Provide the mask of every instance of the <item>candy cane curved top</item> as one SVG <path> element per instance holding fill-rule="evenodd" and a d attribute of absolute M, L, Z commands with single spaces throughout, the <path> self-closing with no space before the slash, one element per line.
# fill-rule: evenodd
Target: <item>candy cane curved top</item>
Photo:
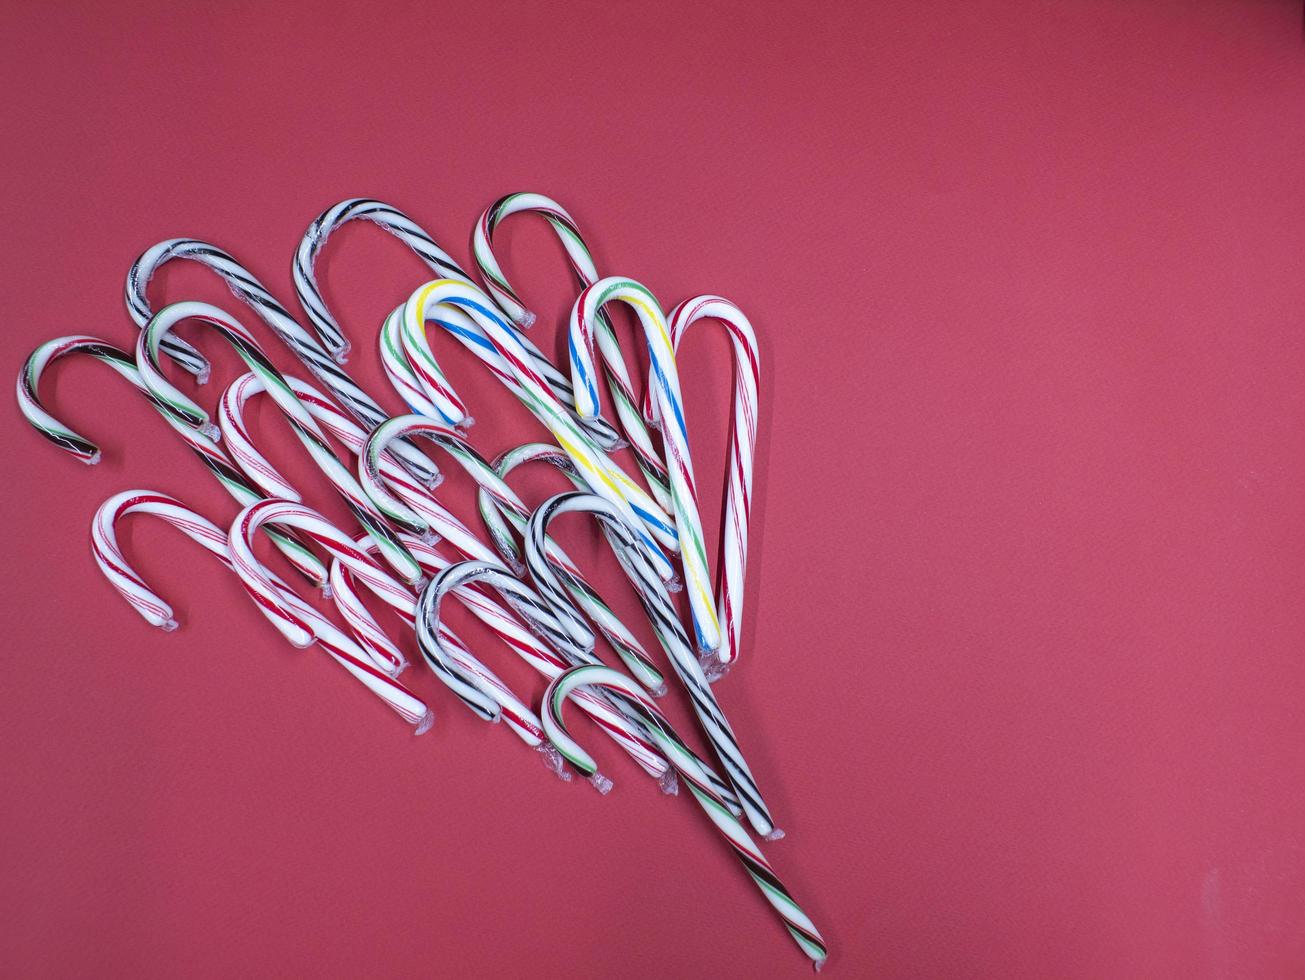
<path fill-rule="evenodd" d="M 39 400 L 39 386 L 43 374 L 55 361 L 71 355 L 86 355 L 107 364 L 145 397 L 196 456 L 238 502 L 244 505 L 262 498 L 262 493 L 252 485 L 209 435 L 176 422 L 165 407 L 147 388 L 132 356 L 101 338 L 84 335 L 72 335 L 51 340 L 39 346 L 28 358 L 18 376 L 17 397 L 20 410 L 29 423 L 43 436 L 81 461 L 92 465 L 99 461 L 101 453 L 99 446 L 50 414 Z M 277 529 L 268 528 L 269 535 L 299 572 L 318 588 L 326 583 L 327 568 L 303 543 Z"/>
<path fill-rule="evenodd" d="M 598 311 L 610 302 L 623 302 L 635 311 L 645 334 L 651 362 L 650 385 L 659 406 L 683 570 L 699 649 L 704 652 L 714 651 L 721 642 L 698 503 L 673 344 L 659 303 L 648 288 L 630 279 L 611 276 L 585 289 L 572 309 L 570 328 L 570 356 L 579 413 L 585 416 L 599 414 L 600 407 L 593 360 L 594 328 Z"/>
<path fill-rule="evenodd" d="M 526 560 L 537 589 L 552 605 L 567 601 L 551 564 L 540 545 L 553 519 L 564 513 L 584 513 L 605 523 L 623 546 L 615 552 L 678 678 L 688 693 L 695 715 L 721 763 L 743 809 L 757 832 L 770 837 L 783 836 L 776 828 L 734 732 L 718 702 L 681 626 L 675 606 L 627 527 L 622 524 L 608 502 L 592 494 L 568 492 L 550 498 L 537 509 L 531 519 L 526 537 Z"/>
<path fill-rule="evenodd" d="M 723 632 L 717 655 L 720 663 L 729 667 L 739 656 L 742 627 L 753 467 L 757 428 L 760 361 L 755 333 L 747 317 L 731 302 L 719 296 L 703 295 L 684 301 L 673 310 L 669 318 L 669 327 L 673 346 L 678 351 L 683 336 L 692 324 L 709 319 L 719 321 L 725 328 L 730 339 L 735 361 L 733 407 L 730 437 L 730 458 L 724 508 L 722 540 L 717 572 L 718 618 Z"/>
<path fill-rule="evenodd" d="M 228 568 L 233 568 L 226 534 L 212 522 L 167 495 L 147 490 L 131 490 L 115 495 L 101 505 L 92 524 L 92 548 L 95 559 L 112 585 L 147 621 L 169 632 L 177 626 L 170 606 L 150 588 L 132 568 L 121 551 L 116 536 L 116 521 L 129 513 L 146 513 L 162 518 L 188 535 Z M 268 587 L 276 592 L 278 601 L 314 627 L 321 648 L 409 723 L 416 725 L 416 735 L 425 732 L 434 718 L 425 703 L 394 678 L 386 663 L 368 663 L 367 652 L 294 593 L 281 579 L 268 573 Z"/>
<path fill-rule="evenodd" d="M 483 213 L 473 233 L 473 253 L 483 281 L 491 295 L 519 326 L 529 327 L 536 317 L 525 308 L 508 281 L 492 249 L 493 232 L 507 216 L 520 213 L 537 213 L 547 220 L 563 245 L 580 287 L 590 286 L 600 278 L 591 253 L 571 215 L 555 200 L 536 193 L 515 193 L 501 198 Z M 600 310 L 597 315 L 597 339 L 619 425 L 629 442 L 652 496 L 665 511 L 672 507 L 666 469 L 636 404 L 636 396 L 618 339 L 606 313 Z"/>
<path fill-rule="evenodd" d="M 416 625 L 419 648 L 432 669 L 453 692 L 478 715 L 486 720 L 497 721 L 503 708 L 495 692 L 477 683 L 475 678 L 459 669 L 441 635 L 440 608 L 445 595 L 474 583 L 480 583 L 493 589 L 527 622 L 542 631 L 547 640 L 566 644 L 566 639 L 556 627 L 556 620 L 542 603 L 526 586 L 497 564 L 463 561 L 451 565 L 434 577 L 422 591 L 417 604 Z"/>
<path fill-rule="evenodd" d="M 250 306 L 344 407 L 369 430 L 387 418 L 387 413 L 339 366 L 313 335 L 300 325 L 255 276 L 224 250 L 203 241 L 178 238 L 163 241 L 148 249 L 139 257 L 128 272 L 125 293 L 128 310 L 135 323 L 143 329 L 154 316 L 147 295 L 147 285 L 160 266 L 173 259 L 187 259 L 199 262 L 217 273 L 237 297 Z M 190 345 L 174 337 L 166 340 L 165 348 L 170 356 L 203 382 L 208 377 L 208 362 Z M 405 465 L 423 482 L 432 482 L 438 475 L 421 454 L 411 447 L 400 447 L 399 452 Z"/>
<path fill-rule="evenodd" d="M 675 527 L 657 504 L 605 455 L 572 417 L 526 360 L 515 330 L 495 311 L 489 298 L 472 284 L 455 280 L 435 280 L 417 289 L 405 305 L 402 327 L 403 344 L 422 384 L 433 398 L 438 392 L 437 375 L 442 378 L 426 338 L 425 323 L 442 303 L 462 307 L 479 325 L 482 331 L 508 365 L 519 386 L 517 396 L 550 429 L 561 447 L 570 455 L 591 487 L 619 507 L 629 523 L 646 539 L 664 577 L 674 578 L 673 568 L 658 546 L 658 542 L 672 549 L 678 547 Z"/>
<path fill-rule="evenodd" d="M 547 736 L 563 757 L 584 775 L 591 776 L 598 771 L 594 760 L 570 735 L 566 728 L 562 712 L 568 694 L 581 687 L 602 689 L 621 699 L 644 716 L 648 730 L 720 833 L 726 839 L 764 897 L 779 915 L 793 939 L 818 969 L 827 957 L 827 948 L 816 926 L 796 902 L 743 826 L 712 792 L 681 749 L 684 743 L 638 687 L 621 673 L 604 666 L 585 665 L 574 668 L 554 679 L 545 693 L 541 718 Z"/>
<path fill-rule="evenodd" d="M 353 198 L 342 201 L 327 209 L 311 223 L 298 246 L 292 266 L 292 276 L 299 302 L 313 325 L 323 346 L 341 363 L 347 360 L 351 345 L 327 306 L 318 286 L 315 274 L 315 261 L 330 235 L 341 226 L 353 220 L 367 220 L 388 232 L 406 244 L 438 277 L 467 278 L 466 274 L 449 254 L 438 245 L 428 233 L 397 208 L 373 199 Z"/>
<path fill-rule="evenodd" d="M 269 394 L 290 423 L 292 430 L 363 527 L 379 542 L 387 560 L 406 581 L 415 582 L 422 576 L 419 566 L 363 492 L 351 470 L 336 454 L 316 421 L 246 328 L 219 308 L 203 303 L 188 302 L 169 305 L 159 312 L 138 337 L 137 361 L 144 383 L 171 415 L 192 425 L 209 424 L 207 413 L 169 382 L 162 373 L 159 355 L 162 341 L 180 321 L 194 319 L 211 326 L 232 346 L 248 367 L 262 379 Z"/>

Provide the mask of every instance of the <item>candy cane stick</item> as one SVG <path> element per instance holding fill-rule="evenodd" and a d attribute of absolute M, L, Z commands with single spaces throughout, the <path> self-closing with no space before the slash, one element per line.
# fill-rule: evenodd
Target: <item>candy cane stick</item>
<path fill-rule="evenodd" d="M 463 587 L 453 593 L 461 602 L 525 661 L 550 680 L 567 667 L 568 662 L 521 624 L 520 620 L 491 598 L 475 588 Z M 669 767 L 638 727 L 627 720 L 604 698 L 582 693 L 576 700 L 597 724 L 648 773 L 661 782 L 665 791 L 674 792 L 674 777 L 667 778 Z M 351 573 L 340 561 L 332 564 L 331 575 L 333 599 L 363 646 L 375 644 L 378 648 L 402 656 L 358 596 Z M 428 543 L 412 538 L 406 542 L 427 571 L 437 574 L 453 564 Z M 440 635 L 452 647 L 455 663 L 462 664 L 458 639 L 441 624 Z M 517 702 L 505 688 L 494 694 L 507 717 Z M 415 617 L 409 608 L 395 609 L 409 626 L 415 626 Z M 364 538 L 354 543 L 368 551 L 370 542 Z"/>
<path fill-rule="evenodd" d="M 111 497 L 98 509 L 92 524 L 92 550 L 97 563 L 112 585 L 148 622 L 166 631 L 176 630 L 178 624 L 169 604 L 155 593 L 132 568 L 123 555 L 116 536 L 116 521 L 129 513 L 145 513 L 159 517 L 176 527 L 203 547 L 228 568 L 232 568 L 226 534 L 208 519 L 187 508 L 173 497 L 150 490 L 130 490 Z M 365 660 L 365 653 L 323 616 L 296 596 L 281 580 L 269 575 L 268 586 L 277 592 L 278 601 L 293 609 L 306 622 L 311 623 L 323 649 L 365 686 L 416 728 L 416 734 L 422 734 L 431 724 L 433 716 L 427 706 L 403 685 Z"/>
<path fill-rule="evenodd" d="M 346 409 L 368 429 L 375 428 L 388 414 L 341 368 L 308 331 L 299 324 L 255 276 L 236 261 L 231 255 L 214 245 L 193 239 L 171 239 L 159 243 L 144 252 L 132 266 L 127 275 L 125 294 L 128 311 L 137 326 L 143 329 L 154 315 L 147 297 L 147 284 L 162 265 L 173 259 L 193 260 L 211 269 L 221 277 L 236 296 L 249 305 Z M 193 347 L 178 338 L 166 338 L 169 355 L 203 382 L 208 376 L 208 363 Z M 404 464 L 423 483 L 434 482 L 439 472 L 414 447 L 398 447 Z"/>
<path fill-rule="evenodd" d="M 721 549 L 717 572 L 718 617 L 722 630 L 721 643 L 715 654 L 722 671 L 737 660 L 741 640 L 753 465 L 757 428 L 757 408 L 760 374 L 758 349 L 754 331 L 746 316 L 734 304 L 719 296 L 703 295 L 684 301 L 673 310 L 669 318 L 669 328 L 673 345 L 677 351 L 685 333 L 692 324 L 705 319 L 716 319 L 726 327 L 735 358 L 733 409 L 730 439 L 730 464 L 724 510 Z"/>
<path fill-rule="evenodd" d="M 362 491 L 348 466 L 337 457 L 317 423 L 247 330 L 233 318 L 209 304 L 186 302 L 165 307 L 138 336 L 137 363 L 144 383 L 175 419 L 208 424 L 208 416 L 200 407 L 171 384 L 162 374 L 159 356 L 162 339 L 182 320 L 195 319 L 213 326 L 235 350 L 250 369 L 258 375 L 297 436 L 360 523 L 379 543 L 387 560 L 406 581 L 417 581 L 421 576 L 420 568 Z"/>
<path fill-rule="evenodd" d="M 634 537 L 608 502 L 592 494 L 573 492 L 553 496 L 537 509 L 528 526 L 525 557 L 537 590 L 555 609 L 568 601 L 552 564 L 546 557 L 542 541 L 553 518 L 567 512 L 590 513 L 622 541 L 623 547 L 616 550 L 617 557 L 650 620 L 659 641 L 688 694 L 696 717 L 721 764 L 751 825 L 761 834 L 771 839 L 781 836 L 771 817 L 731 727 L 715 697 L 679 621 L 674 606 L 647 559 L 636 545 Z"/>
<path fill-rule="evenodd" d="M 619 672 L 603 666 L 578 666 L 552 680 L 544 696 L 542 719 L 547 736 L 560 753 L 583 775 L 592 779 L 598 768 L 593 759 L 568 733 L 562 714 L 565 701 L 573 691 L 584 686 L 601 688 L 622 699 L 634 709 L 644 714 L 648 729 L 717 829 L 725 838 L 762 894 L 779 915 L 793 938 L 818 969 L 827 958 L 827 948 L 816 926 L 795 901 L 740 822 L 713 796 L 709 785 L 703 783 L 692 766 L 684 764 L 683 743 L 652 703 L 635 684 Z"/>
<path fill-rule="evenodd" d="M 650 382 L 662 421 L 663 441 L 667 451 L 676 527 L 680 537 L 682 563 L 698 646 L 704 654 L 719 648 L 720 629 L 716 614 L 687 435 L 673 347 L 660 303 L 646 287 L 629 279 L 610 277 L 584 289 L 572 310 L 570 332 L 571 362 L 579 412 L 586 417 L 600 412 L 593 360 L 594 331 L 597 312 L 610 302 L 624 302 L 634 310 L 645 332 L 652 366 Z"/>
<path fill-rule="evenodd" d="M 653 663 L 642 644 L 617 616 L 561 548 L 546 542 L 550 549 L 549 557 L 574 602 L 598 628 L 631 674 L 656 698 L 666 692 L 665 679 Z M 478 496 L 480 514 L 503 559 L 512 567 L 525 567 L 514 536 L 524 536 L 530 515 L 528 509 L 503 502 L 482 486 Z M 547 462 L 562 471 L 580 491 L 588 488 L 569 457 L 554 445 L 535 443 L 522 446 L 501 455 L 492 467 L 502 481 L 517 466 L 534 461 Z M 609 536 L 609 543 L 614 549 L 621 546 L 619 541 Z"/>
<path fill-rule="evenodd" d="M 665 580 L 674 578 L 673 567 L 657 545 L 658 540 L 671 549 L 678 547 L 676 530 L 657 504 L 600 450 L 573 419 L 526 360 L 515 331 L 492 307 L 488 296 L 469 283 L 452 280 L 436 280 L 421 287 L 410 298 L 404 309 L 402 335 L 405 350 L 422 386 L 433 397 L 435 390 L 431 384 L 431 366 L 435 364 L 426 336 L 426 320 L 442 303 L 462 307 L 477 323 L 507 363 L 519 384 L 518 397 L 552 432 L 561 447 L 572 457 L 592 489 L 611 500 L 646 542 Z"/>
<path fill-rule="evenodd" d="M 40 402 L 39 386 L 42 375 L 53 362 L 71 355 L 89 356 L 109 366 L 148 399 L 194 454 L 241 506 L 263 499 L 263 494 L 251 484 L 217 444 L 206 434 L 176 423 L 144 385 L 134 360 L 129 354 L 104 340 L 86 335 L 72 335 L 48 341 L 30 355 L 18 377 L 17 398 L 20 410 L 29 423 L 43 436 L 79 460 L 94 465 L 101 459 L 101 450 L 97 445 L 51 415 Z M 295 568 L 317 587 L 325 586 L 327 577 L 327 567 L 296 537 L 277 528 L 269 527 L 266 532 Z"/>
<path fill-rule="evenodd" d="M 581 288 L 594 284 L 600 278 L 590 251 L 570 214 L 553 199 L 535 193 L 516 193 L 501 198 L 482 214 L 473 234 L 473 254 L 485 285 L 500 307 L 521 327 L 530 327 L 536 316 L 527 310 L 507 280 L 492 250 L 493 233 L 505 217 L 518 213 L 538 213 L 546 219 L 563 245 Z M 636 457 L 636 461 L 654 498 L 665 511 L 672 508 L 667 472 L 639 410 L 623 354 L 609 318 L 601 309 L 598 313 L 597 339 L 619 423 Z"/>
<path fill-rule="evenodd" d="M 324 347 L 341 363 L 347 360 L 351 345 L 327 306 L 317 283 L 314 267 L 318 255 L 329 237 L 336 229 L 352 220 L 366 220 L 389 232 L 405 244 L 431 269 L 440 277 L 466 278 L 466 274 L 449 254 L 439 246 L 429 234 L 400 210 L 377 200 L 355 198 L 342 201 L 327 209 L 312 222 L 301 240 L 292 265 L 292 275 L 297 296 Z"/>

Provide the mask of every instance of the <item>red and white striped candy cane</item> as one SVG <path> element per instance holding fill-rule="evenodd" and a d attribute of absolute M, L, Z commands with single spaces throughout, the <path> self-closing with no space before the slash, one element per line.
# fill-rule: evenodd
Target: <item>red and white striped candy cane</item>
<path fill-rule="evenodd" d="M 684 301 L 673 310 L 669 318 L 669 327 L 673 346 L 678 350 L 684 334 L 691 325 L 702 320 L 713 319 L 723 324 L 730 338 L 735 360 L 733 405 L 727 491 L 725 496 L 721 548 L 717 564 L 717 610 L 722 632 L 720 645 L 715 655 L 722 671 L 734 663 L 740 652 L 746 579 L 746 565 L 753 466 L 757 427 L 758 393 L 760 366 L 756 337 L 749 320 L 733 303 L 719 296 L 703 295 Z"/>
<path fill-rule="evenodd" d="M 128 490 L 107 499 L 97 511 L 91 529 L 93 554 L 99 567 L 118 592 L 151 624 L 170 632 L 178 627 L 171 606 L 153 591 L 126 561 L 116 537 L 116 521 L 130 513 L 147 513 L 165 520 L 197 542 L 228 568 L 232 568 L 227 536 L 219 527 L 168 495 L 147 490 Z M 433 717 L 425 703 L 390 675 L 368 661 L 366 652 L 313 608 L 302 601 L 279 578 L 268 575 L 268 587 L 277 593 L 277 601 L 293 611 L 305 622 L 311 624 L 322 648 L 353 676 L 417 729 L 417 735 L 427 730 Z"/>

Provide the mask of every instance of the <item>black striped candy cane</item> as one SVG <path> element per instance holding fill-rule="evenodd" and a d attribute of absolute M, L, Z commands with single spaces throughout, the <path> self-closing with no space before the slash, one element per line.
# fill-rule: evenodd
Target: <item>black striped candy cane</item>
<path fill-rule="evenodd" d="M 209 434 L 178 423 L 149 391 L 142 380 L 133 356 L 102 339 L 85 335 L 72 335 L 51 340 L 39 346 L 28 358 L 18 376 L 17 399 L 20 410 L 26 419 L 39 433 L 58 447 L 84 463 L 95 465 L 101 457 L 100 447 L 50 414 L 38 397 L 41 377 L 53 362 L 72 355 L 89 356 L 109 366 L 145 397 L 205 467 L 242 507 L 265 497 L 245 476 Z M 327 568 L 296 536 L 270 526 L 266 533 L 297 570 L 316 587 L 325 586 Z"/>
<path fill-rule="evenodd" d="M 609 667 L 587 665 L 573 668 L 552 681 L 545 694 L 541 716 L 547 736 L 562 756 L 583 775 L 592 779 L 598 772 L 593 758 L 568 734 L 562 714 L 566 699 L 576 688 L 589 687 L 602 689 L 644 715 L 648 730 L 721 835 L 725 838 L 761 893 L 780 916 L 791 936 L 818 970 L 828 956 L 826 944 L 813 922 L 797 903 L 743 826 L 714 795 L 684 754 L 684 743 L 657 710 L 655 705 L 631 680 Z"/>

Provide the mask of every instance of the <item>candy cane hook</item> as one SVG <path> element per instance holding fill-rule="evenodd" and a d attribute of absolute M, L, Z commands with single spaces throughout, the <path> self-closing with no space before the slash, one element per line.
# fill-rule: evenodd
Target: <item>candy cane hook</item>
<path fill-rule="evenodd" d="M 82 462 L 93 465 L 101 458 L 101 448 L 49 413 L 39 399 L 39 385 L 44 372 L 56 361 L 72 355 L 89 356 L 109 366 L 145 397 L 206 468 L 242 507 L 264 497 L 209 435 L 176 422 L 144 384 L 134 360 L 128 353 L 101 339 L 85 335 L 72 335 L 51 340 L 38 347 L 28 358 L 18 377 L 17 398 L 20 410 L 29 423 L 44 437 Z M 316 587 L 324 587 L 327 577 L 327 568 L 298 538 L 270 526 L 267 533 L 296 569 Z"/>

